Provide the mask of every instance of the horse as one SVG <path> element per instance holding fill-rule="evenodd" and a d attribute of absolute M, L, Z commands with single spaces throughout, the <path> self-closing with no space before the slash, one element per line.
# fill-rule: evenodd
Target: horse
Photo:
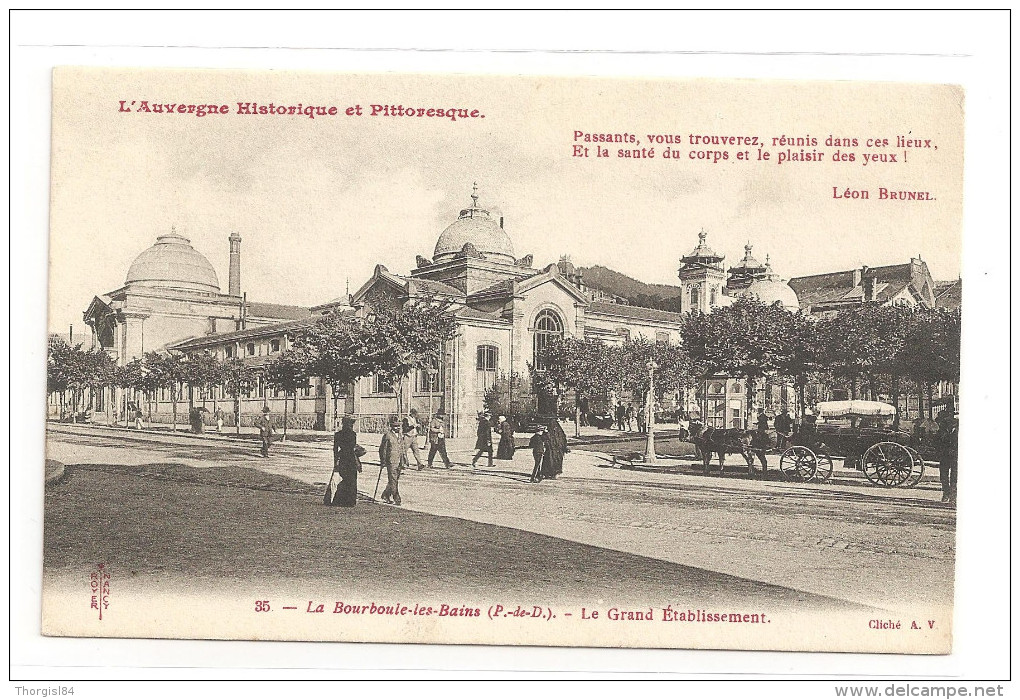
<path fill-rule="evenodd" d="M 727 454 L 741 454 L 748 466 L 749 471 L 753 468 L 753 455 L 751 443 L 752 433 L 743 429 L 733 428 L 718 428 L 708 427 L 696 434 L 692 433 L 691 440 L 695 447 L 697 455 L 702 459 L 705 476 L 709 474 L 711 457 L 714 453 L 718 455 L 720 473 L 725 473 L 725 459 Z"/>

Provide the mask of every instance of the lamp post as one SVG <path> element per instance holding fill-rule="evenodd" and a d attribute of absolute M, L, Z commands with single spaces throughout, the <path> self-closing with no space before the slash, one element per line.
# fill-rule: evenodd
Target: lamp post
<path fill-rule="evenodd" d="M 433 396 L 435 384 L 435 379 L 439 369 L 430 365 L 426 370 L 428 376 L 429 388 L 429 419 L 431 422 L 433 415 Z"/>
<path fill-rule="evenodd" d="M 649 374 L 649 385 L 646 403 L 647 418 L 646 423 L 647 435 L 645 453 L 645 463 L 654 464 L 657 462 L 654 440 L 654 421 L 655 417 L 654 406 L 654 400 L 655 396 L 654 387 L 654 372 L 659 366 L 654 360 L 650 360 L 645 364 Z"/>

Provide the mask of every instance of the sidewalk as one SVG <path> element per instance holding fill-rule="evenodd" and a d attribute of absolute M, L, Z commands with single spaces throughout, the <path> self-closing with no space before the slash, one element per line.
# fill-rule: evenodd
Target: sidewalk
<path fill-rule="evenodd" d="M 640 474 L 661 482 L 663 478 L 693 477 L 713 481 L 763 481 L 757 476 L 749 476 L 746 464 L 740 455 L 727 456 L 726 473 L 720 474 L 717 459 L 713 459 L 709 476 L 704 476 L 702 463 L 691 455 L 672 455 L 665 447 L 678 444 L 694 452 L 690 443 L 680 443 L 665 430 L 663 435 L 656 433 L 660 464 L 650 465 L 631 460 L 643 451 L 644 435 L 582 428 L 582 445 L 574 438 L 568 438 L 570 453 L 564 457 L 565 476 L 603 480 L 612 472 L 620 479 L 629 480 Z M 152 429 L 137 430 L 120 426 L 54 423 L 49 428 L 64 433 L 121 435 L 125 438 L 170 443 L 222 445 L 242 443 L 254 447 L 259 437 L 252 429 L 237 435 L 233 433 L 208 433 L 196 434 L 182 430 L 172 433 L 168 430 Z M 842 460 L 836 459 L 832 475 L 825 485 L 858 487 L 888 493 L 906 493 L 940 489 L 937 467 L 928 466 L 920 483 L 912 488 L 899 487 L 887 488 L 873 486 L 860 471 L 843 467 Z M 332 435 L 318 431 L 301 431 L 305 439 L 276 440 L 272 451 L 276 454 L 308 455 L 332 449 Z M 475 437 L 447 438 L 447 450 L 456 470 L 471 470 Z M 493 460 L 493 470 L 530 474 L 534 465 L 530 450 L 519 446 L 512 462 Z M 358 441 L 368 452 L 363 463 L 378 465 L 377 449 L 382 435 L 375 433 L 358 433 Z M 779 454 L 768 454 L 769 474 L 765 483 L 795 484 L 784 480 L 779 469 Z M 419 451 L 423 462 L 427 461 L 428 447 L 419 436 Z M 489 471 L 487 459 L 484 455 L 478 462 L 478 471 Z M 437 454 L 432 467 L 439 469 L 444 465 Z M 642 446 L 635 451 L 631 446 L 639 438 Z M 524 435 L 517 433 L 517 444 L 521 444 Z M 809 481 L 805 486 L 817 487 L 822 485 Z"/>

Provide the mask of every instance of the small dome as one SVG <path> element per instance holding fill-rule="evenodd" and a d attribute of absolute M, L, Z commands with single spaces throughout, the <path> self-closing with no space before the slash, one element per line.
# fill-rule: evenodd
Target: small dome
<path fill-rule="evenodd" d="M 769 305 L 779 301 L 787 310 L 796 311 L 800 308 L 799 300 L 795 291 L 786 283 L 780 280 L 770 279 L 761 279 L 753 282 L 741 295 L 757 296 L 763 302 Z"/>
<path fill-rule="evenodd" d="M 460 212 L 458 219 L 444 230 L 436 244 L 433 258 L 436 263 L 443 262 L 459 255 L 468 242 L 482 255 L 487 259 L 511 264 L 515 262 L 513 245 L 509 236 L 502 228 L 499 222 L 491 217 L 490 212 L 477 206 L 477 189 L 472 196 L 473 203 L 471 207 Z"/>
<path fill-rule="evenodd" d="M 190 240 L 172 230 L 170 234 L 165 234 L 158 237 L 155 244 L 136 257 L 128 271 L 125 284 L 180 289 L 218 293 L 220 289 L 216 272 L 208 260 L 190 245 Z"/>

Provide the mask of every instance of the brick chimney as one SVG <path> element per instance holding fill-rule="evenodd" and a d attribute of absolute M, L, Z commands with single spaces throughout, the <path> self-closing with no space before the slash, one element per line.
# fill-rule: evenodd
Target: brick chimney
<path fill-rule="evenodd" d="M 229 246 L 230 254 L 228 284 L 228 293 L 233 296 L 241 296 L 241 290 L 240 244 L 241 238 L 237 232 L 231 232 L 229 239 Z"/>

